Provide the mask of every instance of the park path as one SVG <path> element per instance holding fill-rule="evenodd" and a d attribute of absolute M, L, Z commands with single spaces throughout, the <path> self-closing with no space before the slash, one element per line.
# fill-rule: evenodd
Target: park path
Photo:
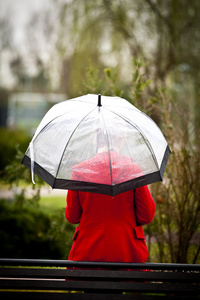
<path fill-rule="evenodd" d="M 46 186 L 41 188 L 41 196 L 46 196 L 51 197 L 58 196 L 62 196 L 66 197 L 67 191 L 67 190 L 52 189 L 51 187 Z M 1 187 L 3 188 L 0 188 L 0 199 L 12 199 L 15 192 L 16 193 L 20 193 L 20 188 L 17 188 L 9 189 L 5 187 Z M 28 189 L 27 190 L 26 195 L 29 197 L 31 197 L 32 191 L 32 189 L 30 188 Z"/>

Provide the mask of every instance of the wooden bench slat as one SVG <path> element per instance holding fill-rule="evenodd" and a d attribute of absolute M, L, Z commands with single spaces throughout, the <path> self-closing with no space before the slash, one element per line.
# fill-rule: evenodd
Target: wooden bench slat
<path fill-rule="evenodd" d="M 143 269 L 152 270 L 161 270 L 188 271 L 200 271 L 200 266 L 193 264 L 163 263 L 127 263 L 105 262 L 86 262 L 80 261 L 58 260 L 52 260 L 30 259 L 16 259 L 0 258 L 0 266 L 34 266 L 51 267 L 49 266 L 56 267 L 66 267 L 89 268 L 108 268 L 117 270 L 120 269 L 138 269 L 145 270 Z"/>
<path fill-rule="evenodd" d="M 181 285 L 183 284 L 153 283 L 129 282 L 106 282 L 92 281 L 94 282 L 88 281 L 54 281 L 32 280 L 23 280 L 12 279 L 8 280 L 0 280 L 0 289 L 9 289 L 44 290 L 72 290 L 81 291 L 86 289 L 90 289 L 91 291 L 100 290 L 104 291 L 108 290 L 121 291 L 149 292 L 158 293 L 173 293 L 196 294 L 200 293 L 200 286 L 197 287 L 196 285 L 187 284 Z"/>
<path fill-rule="evenodd" d="M 127 300 L 131 299 L 138 300 L 163 300 L 163 296 L 147 295 L 138 295 L 136 294 L 132 295 L 128 295 L 122 294 L 124 295 L 112 294 L 103 294 L 91 293 L 87 294 L 87 293 L 83 294 L 73 293 L 44 293 L 36 292 L 32 293 L 28 292 L 19 292 L 15 293 L 11 292 L 2 292 L 1 295 L 2 295 L 2 299 L 11 300 L 36 300 L 34 299 L 41 300 L 39 299 L 46 300 L 81 300 L 79 299 L 86 300 L 124 300 L 122 299 Z M 185 296 L 176 296 L 175 300 L 184 300 Z M 191 295 L 190 300 L 197 300 L 196 296 L 192 297 Z M 170 295 L 168 295 L 168 298 L 170 298 Z M 174 297 L 173 294 L 171 297 L 175 298 Z"/>
<path fill-rule="evenodd" d="M 130 271 L 124 271 L 96 270 L 77 270 L 73 269 L 69 270 L 61 269 L 44 269 L 22 268 L 0 268 L 0 277 L 17 278 L 41 278 L 64 279 L 62 278 L 69 279 L 74 279 L 78 278 L 84 280 L 88 279 L 93 280 L 114 280 L 118 281 L 123 280 L 144 280 L 157 281 L 190 282 L 200 282 L 200 273 L 161 272 L 152 272 Z"/>
<path fill-rule="evenodd" d="M 86 300 L 127 300 L 131 299 L 138 300 L 163 300 L 163 296 L 148 295 L 138 295 L 136 294 L 132 295 L 128 295 L 122 294 L 124 295 L 112 294 L 103 294 L 91 293 L 87 294 L 87 293 L 83 294 L 73 293 L 46 293 L 36 292 L 32 293 L 28 292 L 19 292 L 15 293 L 11 292 L 2 292 L 1 295 L 2 295 L 2 299 L 11 300 L 36 300 L 34 299 L 41 300 L 39 299 L 46 300 L 81 300 L 79 299 Z M 176 296 L 175 300 L 184 300 L 185 296 Z M 190 300 L 197 300 L 196 296 L 192 297 L 191 295 Z M 174 298 L 173 294 L 172 296 L 168 295 L 168 298 Z"/>

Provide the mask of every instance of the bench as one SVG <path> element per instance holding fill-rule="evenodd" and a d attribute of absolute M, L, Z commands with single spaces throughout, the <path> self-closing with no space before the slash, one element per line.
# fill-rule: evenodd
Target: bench
<path fill-rule="evenodd" d="M 146 299 L 163 299 L 164 296 L 174 299 L 198 299 L 200 296 L 200 265 L 184 264 L 138 263 L 117 263 L 95 262 L 80 262 L 57 260 L 40 260 L 18 259 L 2 259 L 0 261 L 0 299 L 18 299 L 22 300 L 41 299 L 54 299 L 58 300 L 63 299 L 89 299 L 93 300 L 106 299 L 110 300 L 135 299 L 139 300 Z"/>

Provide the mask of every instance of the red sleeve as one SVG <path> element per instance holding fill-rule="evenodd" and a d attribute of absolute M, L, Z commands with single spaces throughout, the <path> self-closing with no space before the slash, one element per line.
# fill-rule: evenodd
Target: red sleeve
<path fill-rule="evenodd" d="M 80 222 L 81 214 L 82 216 L 82 211 L 79 200 L 79 196 L 77 191 L 73 191 L 69 190 L 67 194 L 67 197 L 66 202 L 67 202 L 65 210 L 65 216 L 68 221 L 73 224 L 76 224 Z"/>
<path fill-rule="evenodd" d="M 155 214 L 155 203 L 153 199 L 147 186 L 142 186 L 144 187 L 137 188 L 135 191 L 135 206 L 136 220 L 138 224 L 143 225 L 150 223 L 153 219 Z"/>

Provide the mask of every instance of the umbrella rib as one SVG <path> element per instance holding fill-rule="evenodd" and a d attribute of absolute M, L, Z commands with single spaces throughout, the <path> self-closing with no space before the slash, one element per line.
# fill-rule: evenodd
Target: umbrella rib
<path fill-rule="evenodd" d="M 54 180 L 54 182 L 53 187 L 55 184 L 55 183 L 58 173 L 63 157 L 66 149 L 74 133 L 77 129 L 82 121 L 93 111 L 97 108 L 96 107 L 94 108 L 87 113 L 79 122 L 71 134 L 65 146 L 62 154 L 61 157 L 56 173 Z"/>
<path fill-rule="evenodd" d="M 107 141 L 108 147 L 109 163 L 110 167 L 111 184 L 112 186 L 113 184 L 112 172 L 111 161 L 110 148 L 110 144 L 109 140 L 108 133 L 105 120 L 104 119 L 103 113 L 102 112 L 102 108 L 101 110 L 99 106 L 99 109 L 102 115 L 102 117 L 104 124 L 106 132 Z"/>
<path fill-rule="evenodd" d="M 145 135 L 141 130 L 136 124 L 131 122 L 131 121 L 127 119 L 122 115 L 111 110 L 107 108 L 105 109 L 109 110 L 112 113 L 116 115 L 121 118 L 132 126 L 136 128 L 140 133 L 142 137 L 142 138 L 147 146 L 152 155 L 154 161 L 158 170 L 159 170 L 159 166 L 157 161 L 156 156 L 152 147 Z"/>

